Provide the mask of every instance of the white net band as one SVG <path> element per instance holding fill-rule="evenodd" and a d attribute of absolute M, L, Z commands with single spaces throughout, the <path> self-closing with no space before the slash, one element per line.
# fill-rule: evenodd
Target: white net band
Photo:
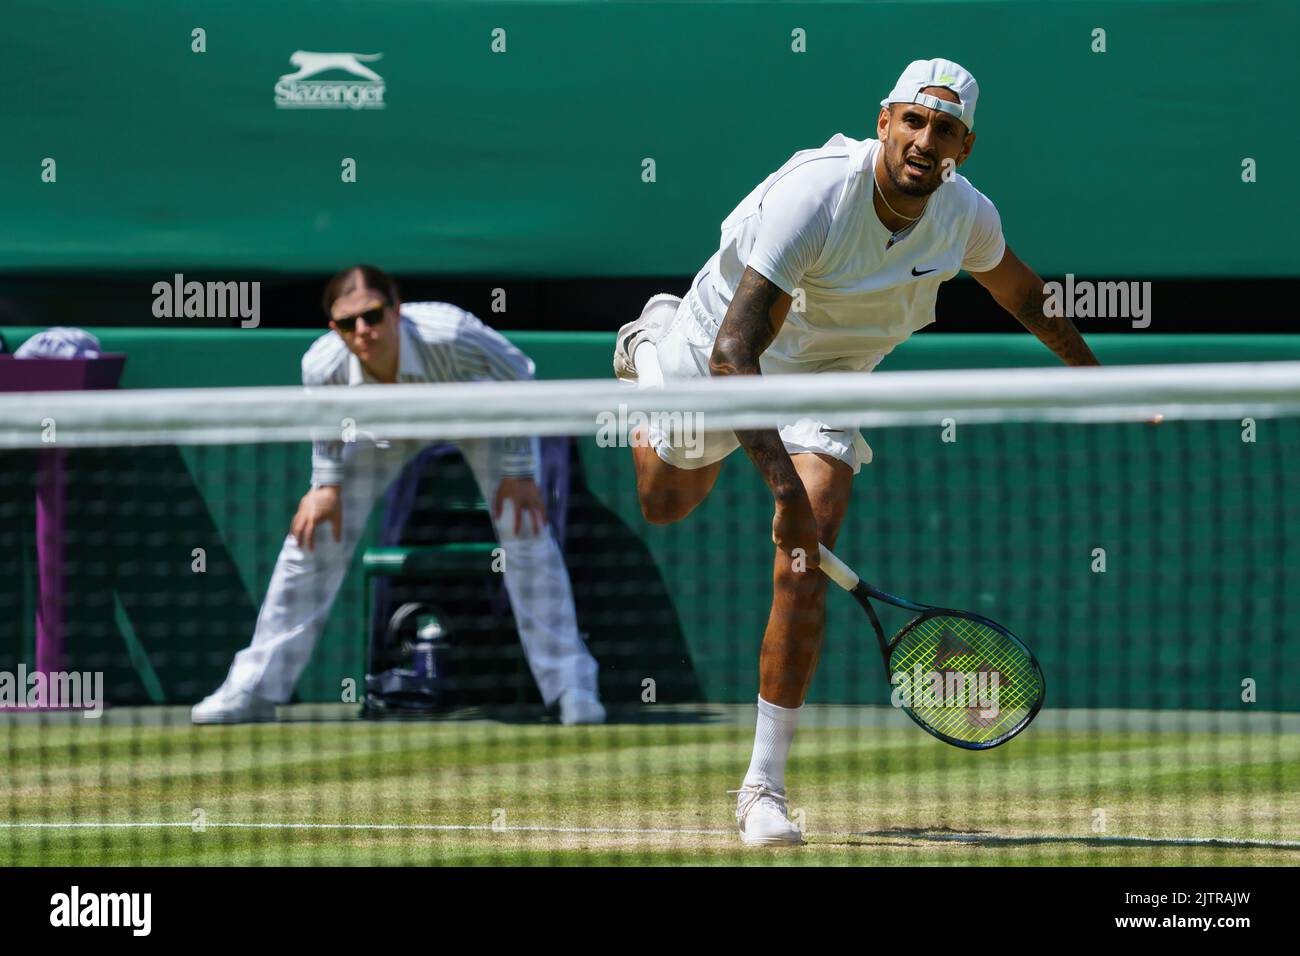
<path fill-rule="evenodd" d="M 770 428 L 797 415 L 874 428 L 932 423 L 951 416 L 965 423 L 1008 422 L 1136 422 L 1158 414 L 1167 419 L 1223 419 L 1240 416 L 1277 417 L 1300 413 L 1300 362 L 1278 362 L 1079 368 L 954 370 L 863 374 L 854 373 L 718 378 L 671 382 L 663 390 L 637 390 L 615 381 L 532 381 L 459 384 L 156 390 L 152 389 L 71 393 L 37 392 L 0 395 L 0 448 L 91 447 L 329 440 L 346 426 L 382 439 L 416 438 L 449 440 L 516 435 L 582 435 L 652 412 L 694 414 L 707 430 Z"/>

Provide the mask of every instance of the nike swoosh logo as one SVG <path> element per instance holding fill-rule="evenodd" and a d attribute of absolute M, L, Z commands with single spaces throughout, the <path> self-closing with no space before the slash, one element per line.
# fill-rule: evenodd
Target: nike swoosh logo
<path fill-rule="evenodd" d="M 936 271 L 938 269 L 931 269 L 919 271 L 914 266 L 911 271 L 912 276 L 917 277 Z"/>
<path fill-rule="evenodd" d="M 826 434 L 839 433 L 841 434 L 845 431 L 842 429 L 831 429 L 823 426 L 818 430 L 822 434 Z"/>

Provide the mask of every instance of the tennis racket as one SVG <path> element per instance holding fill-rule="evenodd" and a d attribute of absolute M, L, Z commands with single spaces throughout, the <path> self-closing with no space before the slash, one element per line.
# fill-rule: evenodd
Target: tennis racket
<path fill-rule="evenodd" d="M 990 749 L 1006 742 L 1024 730 L 1041 709 L 1045 695 L 1045 682 L 1040 666 L 1028 647 L 1003 626 L 978 614 L 920 604 L 879 590 L 865 582 L 822 544 L 820 568 L 831 580 L 850 593 L 865 611 L 877 636 L 888 682 L 895 687 L 891 701 L 930 734 L 951 745 L 972 750 Z M 888 641 L 869 598 L 873 598 L 917 614 Z"/>

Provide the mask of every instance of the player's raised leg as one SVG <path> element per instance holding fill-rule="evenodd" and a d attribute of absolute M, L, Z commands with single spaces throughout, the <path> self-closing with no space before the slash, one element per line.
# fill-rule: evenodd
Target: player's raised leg
<path fill-rule="evenodd" d="M 682 447 L 679 438 L 652 427 L 636 426 L 629 436 L 636 475 L 638 498 L 644 518 L 652 524 L 670 524 L 687 516 L 711 491 L 724 459 L 737 445 L 732 434 L 691 436 L 698 440 L 693 448 Z M 622 327 L 617 336 L 613 365 L 618 378 L 636 383 L 641 390 L 660 388 L 667 379 L 708 377 L 708 354 L 711 343 L 707 337 L 690 335 L 693 319 L 682 297 L 660 293 L 647 302 L 639 319 Z"/>
<path fill-rule="evenodd" d="M 806 693 L 816 670 L 824 640 L 826 577 L 815 570 L 805 570 L 787 552 L 775 550 L 773 602 L 760 655 L 760 686 L 755 741 L 751 762 L 738 793 L 737 816 L 743 842 L 747 845 L 789 845 L 803 842 L 799 829 L 788 819 L 785 794 L 785 766 Z M 806 489 L 822 542 L 833 548 L 849 502 L 853 468 L 829 455 L 805 453 L 792 455 L 792 460 Z"/>
<path fill-rule="evenodd" d="M 642 344 L 658 345 L 672 325 L 682 299 L 666 292 L 650 297 L 637 319 L 622 326 L 617 334 L 613 364 L 616 377 L 629 382 L 634 382 L 643 387 L 653 387 L 662 382 L 657 367 L 638 370 L 636 364 L 637 352 Z"/>
<path fill-rule="evenodd" d="M 685 517 L 706 498 L 714 485 L 722 465 L 721 460 L 697 469 L 685 469 L 664 461 L 652 445 L 646 426 L 637 426 L 630 438 L 636 475 L 637 493 L 643 516 L 649 523 L 662 525 L 676 522 Z"/>

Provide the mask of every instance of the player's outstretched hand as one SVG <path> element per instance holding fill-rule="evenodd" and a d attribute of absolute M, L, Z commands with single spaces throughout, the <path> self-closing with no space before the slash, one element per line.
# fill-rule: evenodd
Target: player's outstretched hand
<path fill-rule="evenodd" d="M 500 522 L 507 502 L 511 503 L 513 515 L 505 514 L 507 525 L 513 524 L 513 533 L 517 538 L 521 533 L 525 512 L 531 517 L 531 534 L 538 534 L 546 525 L 546 513 L 542 494 L 535 481 L 530 477 L 508 477 L 501 480 L 496 491 L 492 508 L 494 519 Z"/>
<path fill-rule="evenodd" d="M 820 541 L 816 520 L 806 493 L 777 500 L 773 523 L 773 541 L 779 549 L 794 557 L 802 556 L 805 570 L 814 570 L 820 565 Z"/>
<path fill-rule="evenodd" d="M 290 532 L 302 549 L 309 551 L 314 551 L 316 528 L 324 522 L 329 522 L 333 528 L 333 538 L 336 543 L 341 541 L 342 502 L 339 486 L 329 485 L 313 489 L 302 498 L 297 512 L 291 524 Z"/>

